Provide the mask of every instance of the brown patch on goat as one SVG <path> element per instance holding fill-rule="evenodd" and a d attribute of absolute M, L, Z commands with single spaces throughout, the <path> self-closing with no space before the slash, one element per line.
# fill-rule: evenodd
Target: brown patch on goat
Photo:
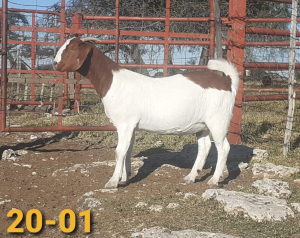
<path fill-rule="evenodd" d="M 182 75 L 188 78 L 188 79 L 201 86 L 201 87 L 205 89 L 209 88 L 213 88 L 218 90 L 231 91 L 231 83 L 232 85 L 231 79 L 229 76 L 223 77 L 225 76 L 221 76 L 216 73 L 212 71 L 193 71 L 195 72 L 190 72 Z"/>
<path fill-rule="evenodd" d="M 118 71 L 122 68 L 116 63 L 103 54 L 98 48 L 89 42 L 83 42 L 78 38 L 74 38 L 69 44 L 66 48 L 63 53 L 61 62 L 66 65 L 62 68 L 73 69 L 70 71 L 76 71 L 90 80 L 90 81 L 101 98 L 104 98 L 111 86 L 113 78 L 113 71 Z M 78 68 L 74 68 L 71 64 L 78 66 Z M 67 69 L 63 71 L 68 71 Z"/>

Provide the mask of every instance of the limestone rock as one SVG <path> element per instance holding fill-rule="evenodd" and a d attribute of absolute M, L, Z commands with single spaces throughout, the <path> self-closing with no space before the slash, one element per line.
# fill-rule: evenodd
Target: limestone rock
<path fill-rule="evenodd" d="M 79 200 L 77 201 L 79 205 L 83 207 L 85 209 L 91 209 L 95 208 L 99 206 L 101 206 L 102 203 L 98 199 L 94 198 L 79 198 L 81 199 L 77 199 Z"/>
<path fill-rule="evenodd" d="M 18 166 L 30 168 L 32 168 L 32 165 L 28 164 L 20 163 L 22 164 L 14 163 L 13 164 L 13 165 Z"/>
<path fill-rule="evenodd" d="M 184 238 L 233 238 L 238 238 L 238 237 L 219 233 L 203 232 L 198 231 L 190 229 L 186 230 L 178 231 L 169 231 L 168 229 L 160 227 L 156 226 L 158 227 L 153 227 L 148 229 L 146 228 L 144 229 L 140 232 L 136 232 L 132 234 L 131 233 L 131 238 Z"/>
<path fill-rule="evenodd" d="M 184 199 L 183 197 L 184 200 L 194 197 L 198 196 L 197 195 L 193 193 L 188 192 L 184 194 Z"/>
<path fill-rule="evenodd" d="M 252 171 L 255 176 L 262 176 L 266 178 L 279 177 L 288 177 L 300 171 L 298 168 L 288 167 L 280 165 L 275 165 L 271 163 L 261 164 L 263 163 L 255 163 L 253 166 L 253 167 Z"/>
<path fill-rule="evenodd" d="M 2 154 L 2 161 L 7 161 L 9 160 L 14 161 L 18 160 L 16 152 L 11 149 L 6 149 L 8 150 L 4 150 Z"/>
<path fill-rule="evenodd" d="M 11 202 L 11 199 L 6 199 L 2 201 L 0 201 L 0 205 L 4 205 L 2 204 L 7 203 Z"/>
<path fill-rule="evenodd" d="M 80 164 L 76 164 L 70 167 L 62 168 L 64 169 L 59 169 L 55 170 L 52 174 L 53 177 L 60 176 L 69 176 L 67 175 L 71 172 L 75 172 L 80 171 L 80 173 L 85 174 L 89 174 L 89 172 L 87 169 L 94 167 L 103 166 L 107 166 L 111 167 L 115 166 L 116 162 L 114 161 L 102 161 L 100 162 L 96 162 Z"/>
<path fill-rule="evenodd" d="M 300 203 L 291 203 L 292 208 L 296 210 L 296 211 L 300 213 Z"/>
<path fill-rule="evenodd" d="M 177 203 L 169 203 L 167 206 L 167 208 L 172 209 L 174 209 L 178 207 L 180 205 Z"/>
<path fill-rule="evenodd" d="M 161 212 L 163 208 L 163 206 L 159 205 L 152 205 L 149 209 L 152 211 Z"/>
<path fill-rule="evenodd" d="M 285 200 L 274 197 L 262 195 L 252 194 L 234 191 L 230 191 L 222 189 L 208 189 L 202 194 L 202 198 L 206 200 L 214 199 L 223 204 L 224 204 L 224 211 L 230 214 L 235 215 L 241 212 L 243 212 L 247 218 L 248 217 L 256 221 L 261 222 L 265 220 L 268 221 L 280 221 L 284 220 L 289 216 L 294 217 L 294 213 L 287 205 Z"/>
<path fill-rule="evenodd" d="M 268 152 L 266 150 L 258 149 L 253 149 L 253 153 L 252 160 L 258 161 L 262 161 L 264 159 L 268 157 Z"/>
<path fill-rule="evenodd" d="M 258 189 L 259 193 L 266 195 L 278 197 L 276 198 L 288 198 L 291 196 L 291 192 L 289 188 L 289 183 L 275 179 L 272 179 L 264 178 L 261 180 L 253 181 L 252 186 Z"/>
<path fill-rule="evenodd" d="M 140 207 L 144 207 L 148 205 L 147 203 L 143 202 L 138 202 L 135 207 L 138 207 L 136 208 Z"/>
<path fill-rule="evenodd" d="M 300 179 L 296 179 L 295 178 L 294 183 L 299 184 L 300 184 Z"/>

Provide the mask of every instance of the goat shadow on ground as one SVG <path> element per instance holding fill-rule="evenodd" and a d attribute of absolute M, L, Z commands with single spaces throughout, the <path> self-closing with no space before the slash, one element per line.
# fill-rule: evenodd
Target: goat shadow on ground
<path fill-rule="evenodd" d="M 191 169 L 196 159 L 198 151 L 198 144 L 186 144 L 180 152 L 170 152 L 162 148 L 156 148 L 144 151 L 139 153 L 134 157 L 148 156 L 143 159 L 143 165 L 139 168 L 138 172 L 135 176 L 131 178 L 129 182 L 132 183 L 138 182 L 144 179 L 157 169 L 165 165 L 171 165 L 180 168 Z M 236 178 L 240 175 L 241 171 L 238 165 L 242 162 L 249 163 L 253 156 L 253 150 L 255 149 L 242 145 L 231 145 L 230 151 L 228 157 L 226 165 L 228 172 L 228 176 L 224 180 L 220 182 L 220 185 L 223 185 Z M 211 149 L 208 156 L 205 164 L 204 169 L 212 168 L 211 172 L 203 176 L 199 179 L 196 179 L 196 182 L 203 181 L 208 177 L 213 174 L 215 166 L 217 162 L 217 151 L 214 143 L 212 143 Z"/>
<path fill-rule="evenodd" d="M 50 150 L 41 149 L 44 147 L 48 144 L 50 144 L 58 142 L 63 138 L 65 137 L 69 137 L 70 138 L 75 136 L 70 132 L 62 132 L 54 135 L 50 137 L 43 138 L 39 138 L 35 140 L 27 142 L 21 142 L 14 145 L 4 145 L 0 147 L 0 160 L 1 160 L 3 152 L 8 149 L 12 149 L 13 151 L 18 150 L 26 149 L 29 150 L 43 152 L 47 152 Z M 64 149 L 51 149 L 51 151 L 80 151 L 83 149 L 73 149 L 68 148 Z M 88 149 L 87 147 L 86 150 Z"/>

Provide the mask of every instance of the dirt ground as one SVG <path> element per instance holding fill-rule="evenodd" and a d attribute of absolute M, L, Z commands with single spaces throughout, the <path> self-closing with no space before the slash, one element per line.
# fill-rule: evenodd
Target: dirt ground
<path fill-rule="evenodd" d="M 271 237 L 272 231 L 278 234 L 283 233 L 287 224 L 279 225 L 275 223 L 256 223 L 242 216 L 232 217 L 228 216 L 216 202 L 205 202 L 197 198 L 184 199 L 185 194 L 192 193 L 199 196 L 208 188 L 206 184 L 212 173 L 211 168 L 206 168 L 194 184 L 183 184 L 183 177 L 189 173 L 193 162 L 182 153 L 163 151 L 144 151 L 134 154 L 136 164 L 140 163 L 142 155 L 149 156 L 144 158 L 142 167 L 133 168 L 133 172 L 129 185 L 120 187 L 117 191 L 109 191 L 101 190 L 112 174 L 115 167 L 96 162 L 114 161 L 114 147 L 105 147 L 101 145 L 88 146 L 78 139 L 67 139 L 68 133 L 1 133 L 1 153 L 7 149 L 28 151 L 28 153 L 17 157 L 17 161 L 6 161 L 0 160 L 0 179 L 1 183 L 0 194 L 0 237 L 62 237 L 128 237 L 134 232 L 146 227 L 161 226 L 176 230 L 185 229 L 197 229 L 203 231 L 217 232 L 245 237 Z M 222 184 L 226 189 L 245 190 L 250 189 L 253 179 L 250 171 L 237 171 L 229 176 Z M 70 234 L 63 233 L 58 224 L 54 226 L 45 225 L 46 220 L 58 220 L 59 214 L 65 209 L 70 209 L 75 212 L 77 219 L 75 231 Z M 35 235 L 27 231 L 25 218 L 27 212 L 32 209 L 38 209 L 43 215 L 43 229 Z M 88 196 L 95 199 L 100 203 L 91 210 L 91 228 L 94 235 L 84 233 L 84 219 L 79 217 L 79 213 L 90 208 L 84 201 Z M 7 228 L 12 225 L 16 218 L 8 218 L 7 213 L 13 208 L 20 209 L 24 214 L 24 220 L 17 226 L 25 228 L 22 234 L 7 234 Z M 300 217 L 298 216 L 288 222 L 294 223 Z M 151 208 L 162 208 L 162 211 L 155 211 Z M 37 138 L 30 139 L 30 135 L 36 135 Z M 293 237 L 300 237 L 300 230 L 299 234 Z M 68 167 L 72 169 L 65 172 Z M 87 192 L 91 195 L 84 196 Z M 80 164 L 80 168 L 75 165 Z M 174 206 L 169 204 L 179 204 Z"/>

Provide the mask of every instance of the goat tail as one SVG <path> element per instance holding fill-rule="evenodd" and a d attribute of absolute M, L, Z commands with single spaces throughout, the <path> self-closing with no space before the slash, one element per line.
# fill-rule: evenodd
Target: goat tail
<path fill-rule="evenodd" d="M 209 60 L 207 67 L 207 68 L 211 70 L 215 70 L 223 72 L 226 76 L 230 76 L 232 84 L 231 85 L 232 92 L 233 92 L 235 96 L 238 90 L 240 79 L 239 74 L 237 71 L 236 67 L 230 62 L 223 59 L 215 59 L 213 60 Z"/>

